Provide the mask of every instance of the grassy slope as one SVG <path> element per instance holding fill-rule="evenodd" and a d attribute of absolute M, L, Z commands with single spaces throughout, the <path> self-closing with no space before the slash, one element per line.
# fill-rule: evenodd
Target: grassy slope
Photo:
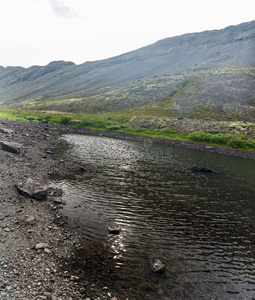
<path fill-rule="evenodd" d="M 250 149 L 254 148 L 255 130 L 254 124 L 255 120 L 255 60 L 253 51 L 255 43 L 255 21 L 219 30 L 184 35 L 163 40 L 151 45 L 110 59 L 87 63 L 77 66 L 72 63 L 62 62 L 53 62 L 44 67 L 33 66 L 27 69 L 19 67 L 0 68 L 0 102 L 7 101 L 10 105 L 1 107 L 8 110 L 3 117 L 14 118 L 9 113 L 11 108 L 22 119 L 48 119 L 52 122 L 66 124 L 74 126 L 86 126 L 92 128 L 104 130 L 121 130 L 132 133 L 168 138 L 181 138 Z"/>
<path fill-rule="evenodd" d="M 225 68 L 196 72 L 184 73 L 179 75 L 165 76 L 167 75 L 148 78 L 125 85 L 112 86 L 98 91 L 94 94 L 86 97 L 80 98 L 58 99 L 53 100 L 45 99 L 40 99 L 33 101 L 28 100 L 13 104 L 12 109 L 58 111 L 79 113 L 108 112 L 117 112 L 124 111 L 141 114 L 146 111 L 161 116 L 180 116 L 187 117 L 221 119 L 245 120 L 250 121 L 255 120 L 255 95 L 254 91 L 255 77 L 255 68 Z"/>

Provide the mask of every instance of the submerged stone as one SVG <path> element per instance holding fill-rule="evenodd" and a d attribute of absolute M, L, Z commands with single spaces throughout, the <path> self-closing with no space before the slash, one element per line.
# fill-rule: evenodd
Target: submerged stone
<path fill-rule="evenodd" d="M 164 272 L 166 268 L 164 264 L 158 259 L 156 259 L 151 268 L 153 272 L 158 273 L 162 273 Z"/>
<path fill-rule="evenodd" d="M 197 172 L 205 172 L 209 173 L 214 172 L 212 170 L 206 167 L 193 166 L 192 169 L 192 171 Z"/>
<path fill-rule="evenodd" d="M 121 230 L 121 227 L 118 225 L 111 225 L 113 226 L 108 226 L 108 232 L 111 234 L 119 234 Z"/>

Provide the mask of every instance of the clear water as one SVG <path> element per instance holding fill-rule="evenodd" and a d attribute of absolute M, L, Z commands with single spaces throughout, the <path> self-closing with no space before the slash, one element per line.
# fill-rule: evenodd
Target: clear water
<path fill-rule="evenodd" d="M 83 248 L 72 257 L 73 268 L 82 270 L 86 279 L 96 283 L 100 286 L 107 286 L 117 291 L 120 299 L 216 299 L 255 299 L 255 161 L 198 151 L 152 144 L 146 138 L 143 143 L 100 137 L 76 135 L 65 135 L 64 138 L 73 145 L 66 153 L 87 166 L 89 171 L 75 179 L 57 179 L 52 182 L 63 189 L 66 204 L 62 213 L 68 216 L 72 226 L 78 226 L 84 238 L 82 242 Z M 150 270 L 152 262 L 158 258 L 166 265 L 166 272 L 161 275 L 155 274 Z M 204 166 L 213 169 L 215 173 L 195 173 L 190 170 L 193 165 Z M 113 224 L 121 225 L 121 232 L 118 236 L 108 234 L 107 226 Z"/>

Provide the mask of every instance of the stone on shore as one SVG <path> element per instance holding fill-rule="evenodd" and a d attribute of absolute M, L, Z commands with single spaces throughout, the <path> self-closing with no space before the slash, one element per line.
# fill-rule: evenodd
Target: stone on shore
<path fill-rule="evenodd" d="M 35 224 L 35 222 L 36 218 L 34 216 L 31 216 L 27 217 L 25 221 L 26 223 L 27 224 L 31 225 Z"/>
<path fill-rule="evenodd" d="M 164 264 L 158 259 L 156 259 L 151 268 L 153 272 L 158 273 L 162 273 L 164 272 L 166 268 Z"/>
<path fill-rule="evenodd" d="M 2 150 L 12 153 L 16 154 L 20 154 L 23 149 L 23 145 L 20 144 L 15 142 L 8 142 L 0 141 L 0 144 L 2 148 Z"/>
<path fill-rule="evenodd" d="M 9 135 L 13 134 L 13 131 L 9 129 L 4 128 L 0 128 L 0 133 L 8 134 Z"/>
<path fill-rule="evenodd" d="M 46 198 L 47 196 L 48 191 L 48 187 L 47 185 L 43 185 L 39 183 L 34 181 L 34 180 L 30 178 L 25 182 L 17 184 L 17 189 L 20 194 L 27 198 L 33 198 L 37 200 L 42 200 Z"/>
<path fill-rule="evenodd" d="M 49 249 L 49 245 L 46 243 L 39 243 L 35 245 L 35 249 L 37 250 L 42 249 Z"/>

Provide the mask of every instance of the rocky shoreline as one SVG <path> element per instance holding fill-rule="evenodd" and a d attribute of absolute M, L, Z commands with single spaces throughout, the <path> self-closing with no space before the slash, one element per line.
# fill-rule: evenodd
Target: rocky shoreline
<path fill-rule="evenodd" d="M 255 159 L 255 151 L 244 151 L 179 141 L 152 139 L 120 132 L 106 132 L 96 131 L 84 128 L 73 128 L 65 126 L 56 126 L 45 123 L 20 122 L 4 120 L 0 120 L 0 140 L 17 148 L 16 152 L 2 146 L 0 150 L 0 192 L 0 299 L 50 299 L 54 300 L 79 299 L 110 299 L 115 300 L 121 298 L 107 287 L 98 287 L 92 282 L 85 282 L 79 274 L 72 274 L 66 265 L 75 249 L 79 248 L 80 234 L 73 229 L 69 228 L 59 209 L 63 206 L 60 190 L 48 186 L 51 176 L 78 175 L 86 171 L 86 167 L 70 159 L 62 159 L 53 154 L 55 146 L 64 146 L 65 142 L 55 131 L 102 135 L 110 137 L 143 141 L 148 139 L 154 142 L 172 146 L 181 147 L 233 155 L 250 159 Z"/>
<path fill-rule="evenodd" d="M 51 125 L 40 123 L 24 123 L 4 120 L 0 120 L 0 127 L 5 130 L 0 130 L 0 141 L 21 145 L 21 149 L 16 153 L 6 149 L 0 151 L 0 168 L 1 172 L 0 181 L 0 254 L 0 299 L 50 299 L 54 300 L 79 299 L 117 299 L 107 287 L 101 288 L 96 287 L 92 282 L 86 282 L 80 277 L 70 273 L 65 265 L 65 261 L 79 245 L 79 233 L 66 226 L 66 221 L 58 210 L 63 204 L 61 198 L 61 191 L 48 186 L 50 176 L 55 174 L 62 176 L 84 172 L 84 167 L 71 160 L 62 160 L 53 155 L 52 151 L 56 146 L 66 143 L 50 130 L 55 128 Z M 31 194 L 26 191 L 31 189 L 35 191 Z M 45 191 L 46 186 L 47 197 L 42 196 Z"/>

